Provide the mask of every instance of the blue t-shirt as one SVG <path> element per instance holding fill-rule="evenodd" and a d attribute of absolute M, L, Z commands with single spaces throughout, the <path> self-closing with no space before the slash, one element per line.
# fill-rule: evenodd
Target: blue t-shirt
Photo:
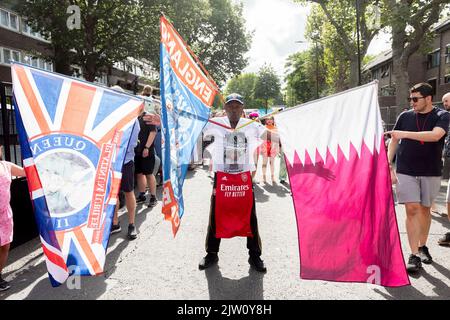
<path fill-rule="evenodd" d="M 445 139 L 445 134 L 438 142 L 421 142 L 416 140 L 406 139 L 401 139 L 399 143 L 396 155 L 397 157 L 397 172 L 403 174 L 414 176 L 442 176 L 442 151 Z M 449 128 L 450 116 L 449 112 L 435 107 L 431 112 L 423 114 L 414 112 L 414 110 L 409 110 L 400 114 L 395 125 L 394 130 L 411 131 L 416 132 L 427 131 L 431 131 L 436 127 L 440 127 L 447 133 Z"/>

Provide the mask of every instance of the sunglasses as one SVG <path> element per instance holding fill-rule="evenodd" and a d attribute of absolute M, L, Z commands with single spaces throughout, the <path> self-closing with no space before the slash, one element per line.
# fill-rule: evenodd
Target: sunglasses
<path fill-rule="evenodd" d="M 408 102 L 409 102 L 413 101 L 414 103 L 418 102 L 419 99 L 424 99 L 427 97 L 409 97 L 407 98 Z"/>

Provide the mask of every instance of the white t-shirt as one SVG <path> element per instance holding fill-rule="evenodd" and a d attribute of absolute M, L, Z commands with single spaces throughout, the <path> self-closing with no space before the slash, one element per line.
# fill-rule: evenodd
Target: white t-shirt
<path fill-rule="evenodd" d="M 236 127 L 239 130 L 228 129 L 210 122 L 206 125 L 203 131 L 204 136 L 214 136 L 214 142 L 207 148 L 212 156 L 213 166 L 212 170 L 216 172 L 218 171 L 232 173 L 237 173 L 256 170 L 253 156 L 257 148 L 262 142 L 261 138 L 267 129 L 258 122 L 254 122 L 239 129 L 239 128 L 252 120 L 241 117 Z M 228 117 L 219 117 L 210 119 L 227 127 L 231 127 Z"/>

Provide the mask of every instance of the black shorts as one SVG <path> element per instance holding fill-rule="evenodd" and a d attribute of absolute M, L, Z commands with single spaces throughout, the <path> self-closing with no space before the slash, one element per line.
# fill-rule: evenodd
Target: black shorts
<path fill-rule="evenodd" d="M 154 169 L 155 163 L 155 153 L 150 151 L 148 157 L 144 158 L 140 155 L 136 155 L 135 158 L 135 173 L 137 174 L 141 174 L 148 175 L 152 174 Z"/>
<path fill-rule="evenodd" d="M 121 186 L 120 190 L 124 192 L 130 192 L 134 191 L 134 161 L 130 161 L 122 166 L 122 173 Z"/>

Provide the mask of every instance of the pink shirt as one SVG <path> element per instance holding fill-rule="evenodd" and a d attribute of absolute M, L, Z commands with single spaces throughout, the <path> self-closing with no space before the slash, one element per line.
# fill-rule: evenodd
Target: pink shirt
<path fill-rule="evenodd" d="M 10 196 L 11 174 L 11 163 L 4 161 L 0 161 L 0 246 L 3 246 L 12 242 L 13 238 L 13 223 L 12 210 L 10 206 Z"/>
<path fill-rule="evenodd" d="M 10 206 L 10 196 L 11 174 L 11 163 L 4 161 L 0 161 L 0 221 L 8 220 L 12 218 L 12 210 Z"/>

